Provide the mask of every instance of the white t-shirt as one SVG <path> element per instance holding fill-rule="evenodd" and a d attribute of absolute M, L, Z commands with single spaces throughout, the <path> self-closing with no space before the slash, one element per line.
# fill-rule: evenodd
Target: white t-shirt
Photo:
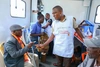
<path fill-rule="evenodd" d="M 52 32 L 52 27 L 49 25 L 45 30 L 44 28 L 45 33 L 49 36 L 47 37 L 50 37 Z M 45 20 L 42 26 L 44 26 L 48 23 L 48 19 L 47 22 Z"/>

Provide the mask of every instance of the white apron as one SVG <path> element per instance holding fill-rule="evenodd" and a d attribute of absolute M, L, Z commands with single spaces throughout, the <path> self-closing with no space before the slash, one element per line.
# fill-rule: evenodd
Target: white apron
<path fill-rule="evenodd" d="M 73 29 L 73 17 L 67 17 L 65 21 L 63 22 L 58 21 L 54 21 L 52 25 L 54 30 L 53 33 L 55 36 L 54 45 L 53 54 L 55 54 L 62 57 L 71 58 L 73 55 L 74 48 L 73 41 L 74 30 Z"/>

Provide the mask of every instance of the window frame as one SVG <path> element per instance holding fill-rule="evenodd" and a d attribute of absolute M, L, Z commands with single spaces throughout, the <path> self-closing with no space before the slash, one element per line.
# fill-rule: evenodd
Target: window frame
<path fill-rule="evenodd" d="M 97 11 L 98 11 L 98 7 L 100 7 L 100 6 L 99 4 L 96 8 L 96 10 L 94 20 L 95 25 L 96 24 L 100 24 L 100 23 L 96 23 L 95 20 L 96 22 Z"/>
<path fill-rule="evenodd" d="M 23 1 L 25 4 L 25 16 L 24 17 L 12 16 L 11 13 L 11 0 L 10 1 L 10 16 L 13 18 L 26 18 L 26 8 L 27 6 L 25 1 L 24 0 L 20 0 Z"/>

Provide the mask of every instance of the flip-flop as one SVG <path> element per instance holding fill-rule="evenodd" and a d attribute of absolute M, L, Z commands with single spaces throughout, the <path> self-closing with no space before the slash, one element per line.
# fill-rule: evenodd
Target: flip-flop
<path fill-rule="evenodd" d="M 57 63 L 53 63 L 54 66 L 58 66 Z"/>

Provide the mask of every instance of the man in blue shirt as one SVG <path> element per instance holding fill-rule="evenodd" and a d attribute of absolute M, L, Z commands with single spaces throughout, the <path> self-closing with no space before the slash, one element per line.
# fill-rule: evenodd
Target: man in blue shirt
<path fill-rule="evenodd" d="M 44 17 L 42 14 L 38 15 L 37 19 L 39 20 L 34 24 L 32 25 L 31 30 L 30 38 L 33 43 L 35 40 L 35 44 L 38 44 L 38 38 L 42 35 L 41 30 L 42 26 L 41 25 L 44 21 Z M 41 56 L 40 51 L 39 53 L 34 45 L 33 48 L 33 49 L 36 54 L 38 54 L 38 55 L 40 59 L 40 54 Z"/>

